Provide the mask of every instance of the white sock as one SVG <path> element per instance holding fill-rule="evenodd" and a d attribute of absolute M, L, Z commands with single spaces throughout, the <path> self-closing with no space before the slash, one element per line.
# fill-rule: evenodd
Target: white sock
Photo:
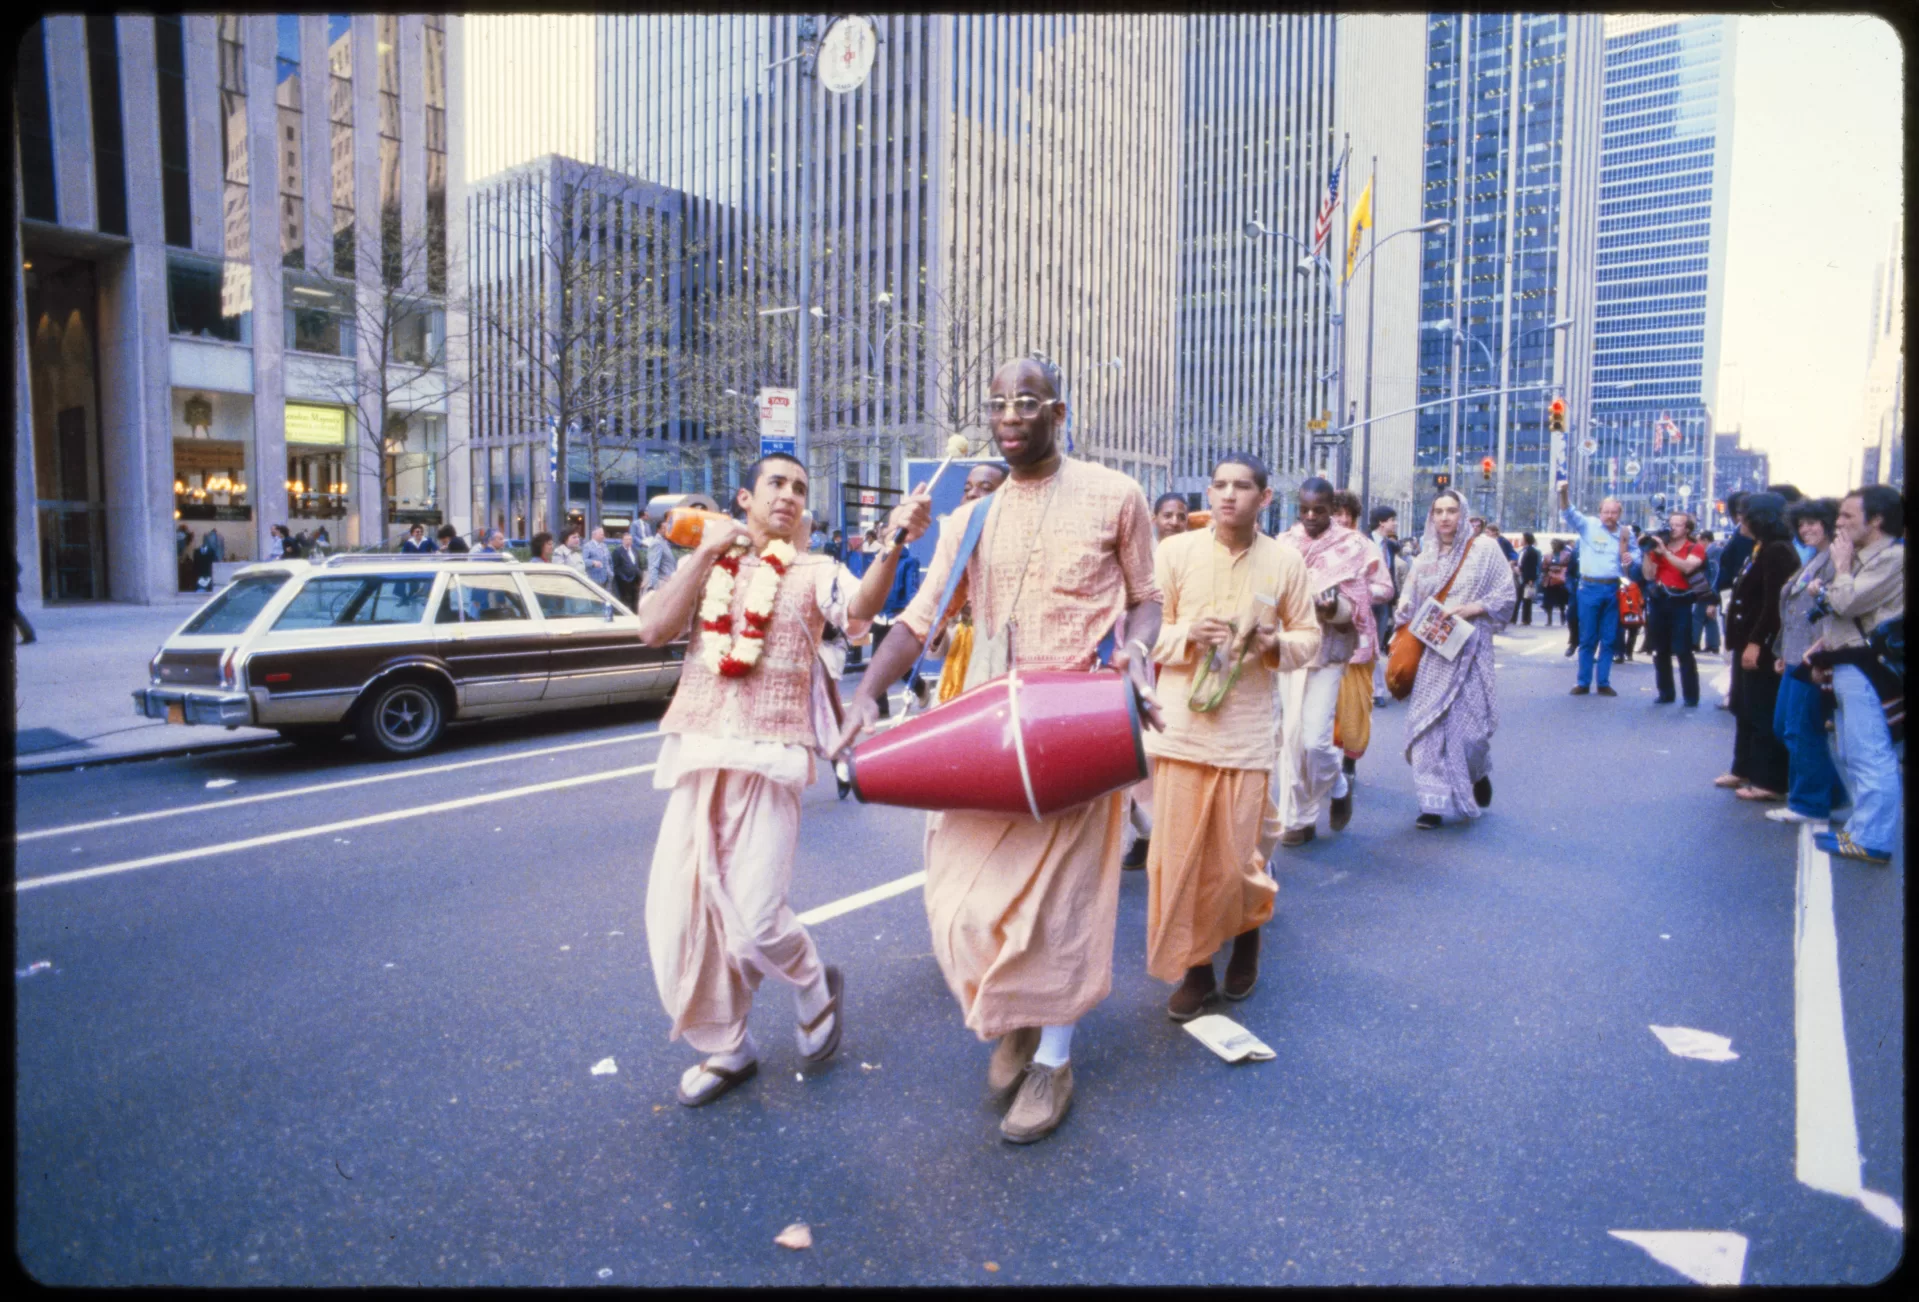
<path fill-rule="evenodd" d="M 1341 769 L 1336 778 L 1331 795 L 1335 798 L 1343 798 L 1348 794 L 1349 788 L 1348 775 Z"/>
<path fill-rule="evenodd" d="M 1050 1068 L 1057 1068 L 1069 1062 L 1071 1040 L 1075 1029 L 1073 1024 L 1041 1028 L 1040 1044 L 1034 1056 L 1034 1061 Z"/>
<path fill-rule="evenodd" d="M 749 1032 L 743 1040 L 739 1049 L 730 1053 L 707 1055 L 701 1063 L 687 1069 L 681 1077 L 681 1088 L 690 1094 L 697 1088 L 701 1074 L 708 1063 L 728 1071 L 737 1071 L 757 1058 L 756 1046 Z"/>

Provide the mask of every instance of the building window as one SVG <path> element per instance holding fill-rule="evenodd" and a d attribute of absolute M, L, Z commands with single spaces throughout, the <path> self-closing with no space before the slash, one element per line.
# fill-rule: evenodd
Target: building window
<path fill-rule="evenodd" d="M 444 360 L 445 322 L 443 310 L 433 309 L 424 311 L 408 311 L 396 317 L 391 332 L 393 357 L 404 364 L 421 367 L 439 367 Z"/>
<path fill-rule="evenodd" d="M 429 293 L 445 293 L 446 284 L 447 230 L 446 193 L 447 175 L 446 110 L 446 39 L 443 16 L 429 15 L 424 19 L 426 164 L 427 280 Z"/>
<path fill-rule="evenodd" d="M 244 265 L 250 265 L 249 179 L 247 141 L 247 99 L 245 91 L 245 57 L 242 16 L 229 14 L 217 17 L 222 149 L 224 253 L 229 260 Z"/>
<path fill-rule="evenodd" d="M 334 275 L 350 279 L 355 274 L 355 209 L 351 16 L 333 13 L 327 16 L 328 32 L 330 156 Z"/>
<path fill-rule="evenodd" d="M 353 356 L 356 351 L 354 296 L 350 285 L 330 283 L 317 277 L 289 275 L 286 279 L 284 346 L 290 350 L 339 356 Z"/>
<path fill-rule="evenodd" d="M 188 137 L 182 20 L 179 15 L 164 15 L 155 19 L 162 190 L 165 243 L 179 247 L 192 246 Z"/>
<path fill-rule="evenodd" d="M 58 221 L 43 23 L 35 22 L 22 36 L 17 55 L 16 107 L 20 142 L 24 216 L 49 223 Z"/>
<path fill-rule="evenodd" d="M 168 278 L 169 329 L 173 335 L 250 344 L 250 310 L 233 311 L 233 297 L 228 291 L 229 282 L 233 279 L 233 269 L 219 264 L 169 256 Z"/>
<path fill-rule="evenodd" d="M 86 23 L 94 141 L 98 226 L 100 232 L 121 235 L 128 234 L 125 158 L 116 21 L 112 14 L 87 16 Z"/>
<path fill-rule="evenodd" d="M 399 20 L 396 14 L 385 14 L 376 16 L 379 89 L 379 197 L 382 232 L 382 277 L 388 286 L 399 286 L 404 259 L 401 219 L 399 56 Z"/>
<path fill-rule="evenodd" d="M 283 409 L 287 466 L 286 484 L 288 516 L 299 519 L 327 519 L 343 517 L 348 509 L 350 489 L 346 467 L 347 441 L 351 415 L 343 408 L 287 403 Z"/>
<path fill-rule="evenodd" d="M 305 218 L 303 176 L 300 163 L 303 117 L 300 66 L 300 18 L 294 15 L 277 16 L 276 91 L 276 113 L 285 145 L 281 151 L 285 161 L 279 169 L 280 214 L 279 219 L 283 266 L 296 269 L 305 268 L 304 237 Z"/>
<path fill-rule="evenodd" d="M 436 523 L 439 510 L 439 468 L 446 454 L 445 417 L 421 412 L 394 418 L 383 445 L 384 481 L 389 523 L 429 523 L 421 514 L 434 513 Z"/>

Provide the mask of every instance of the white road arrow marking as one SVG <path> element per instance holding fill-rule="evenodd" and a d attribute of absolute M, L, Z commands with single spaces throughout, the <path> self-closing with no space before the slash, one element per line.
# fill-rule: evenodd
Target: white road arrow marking
<path fill-rule="evenodd" d="M 1633 1231 L 1611 1230 L 1611 1236 L 1639 1247 L 1656 1260 L 1697 1283 L 1709 1285 L 1740 1285 L 1749 1240 L 1737 1233 L 1722 1231 Z"/>
<path fill-rule="evenodd" d="M 1729 1037 L 1691 1028 L 1650 1025 L 1650 1029 L 1673 1055 L 1713 1062 L 1725 1062 L 1735 1060 L 1740 1056 L 1731 1050 Z"/>

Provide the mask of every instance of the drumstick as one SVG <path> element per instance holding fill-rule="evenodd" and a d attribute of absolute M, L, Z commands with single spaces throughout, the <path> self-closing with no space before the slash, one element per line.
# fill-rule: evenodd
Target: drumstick
<path fill-rule="evenodd" d="M 955 434 L 947 442 L 947 456 L 936 469 L 934 474 L 925 486 L 929 493 L 951 462 L 958 457 L 966 454 L 970 446 L 963 435 Z M 898 526 L 892 540 L 892 545 L 896 550 L 905 544 L 906 526 Z"/>

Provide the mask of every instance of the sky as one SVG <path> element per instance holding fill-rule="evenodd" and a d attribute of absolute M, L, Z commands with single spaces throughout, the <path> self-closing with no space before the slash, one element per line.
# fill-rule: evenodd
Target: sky
<path fill-rule="evenodd" d="M 1747 444 L 1769 452 L 1774 482 L 1792 482 L 1810 495 L 1834 494 L 1858 481 L 1875 265 L 1886 259 L 1903 206 L 1903 49 L 1895 30 L 1877 17 L 1860 15 L 1741 16 L 1737 35 L 1732 163 L 1717 427 L 1741 426 Z"/>

